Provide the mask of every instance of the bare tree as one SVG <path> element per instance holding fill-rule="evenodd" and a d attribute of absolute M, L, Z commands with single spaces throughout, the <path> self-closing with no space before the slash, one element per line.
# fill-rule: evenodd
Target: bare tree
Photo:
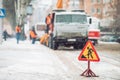
<path fill-rule="evenodd" d="M 115 11 L 112 13 L 113 17 L 113 23 L 111 23 L 112 32 L 113 31 L 114 31 L 116 35 L 118 31 L 119 33 L 120 31 L 120 0 L 113 0 L 115 1 L 113 5 L 111 2 L 111 9 L 112 7 Z"/>

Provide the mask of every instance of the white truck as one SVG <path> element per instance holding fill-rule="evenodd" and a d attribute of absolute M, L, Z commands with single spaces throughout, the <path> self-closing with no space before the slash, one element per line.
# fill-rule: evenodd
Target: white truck
<path fill-rule="evenodd" d="M 41 37 L 45 34 L 46 24 L 42 22 L 38 22 L 40 23 L 36 23 L 35 26 L 35 30 L 37 34 L 37 39 L 35 39 L 39 41 Z"/>
<path fill-rule="evenodd" d="M 89 25 L 88 32 L 88 39 L 91 40 L 94 45 L 98 44 L 98 41 L 100 37 L 100 31 L 99 27 L 100 23 L 100 20 L 94 17 L 87 17 L 88 22 L 88 24 L 91 18 L 91 24 Z"/>
<path fill-rule="evenodd" d="M 87 17 L 84 11 L 83 10 L 77 11 L 73 10 L 75 11 L 68 11 L 70 12 L 62 11 L 56 11 L 52 14 L 54 14 L 53 17 L 53 30 L 50 36 L 49 35 L 48 47 L 49 47 L 55 50 L 55 49 L 59 49 L 57 48 L 62 45 L 63 46 L 68 47 L 73 46 L 74 49 L 84 48 L 83 47 L 88 39 L 88 30 L 89 24 L 87 22 Z"/>

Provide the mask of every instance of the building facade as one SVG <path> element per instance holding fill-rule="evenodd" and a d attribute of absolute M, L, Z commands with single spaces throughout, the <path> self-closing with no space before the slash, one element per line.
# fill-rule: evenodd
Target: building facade
<path fill-rule="evenodd" d="M 116 14 L 116 10 L 115 5 L 117 2 L 117 0 L 84 0 L 84 9 L 85 11 L 88 15 L 93 16 L 101 20 L 101 26 L 110 26 L 110 23 L 113 22 L 113 19 Z"/>

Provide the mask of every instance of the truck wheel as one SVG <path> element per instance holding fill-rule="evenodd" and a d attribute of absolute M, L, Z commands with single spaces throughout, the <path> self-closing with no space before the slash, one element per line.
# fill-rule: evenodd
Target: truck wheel
<path fill-rule="evenodd" d="M 98 43 L 97 40 L 93 40 L 93 44 L 94 46 Z"/>
<path fill-rule="evenodd" d="M 79 44 L 79 49 L 83 49 L 85 45 L 84 43 L 80 45 Z"/>
<path fill-rule="evenodd" d="M 94 47 L 96 44 L 94 41 L 93 43 Z"/>
<path fill-rule="evenodd" d="M 73 48 L 75 49 L 79 49 L 79 46 L 78 45 L 74 45 Z"/>
<path fill-rule="evenodd" d="M 52 49 L 53 46 L 52 41 L 52 37 L 50 35 L 48 42 L 48 47 Z"/>
<path fill-rule="evenodd" d="M 83 45 L 80 45 L 79 48 L 82 49 L 83 49 Z"/>
<path fill-rule="evenodd" d="M 52 49 L 57 50 L 58 47 L 56 42 L 53 41 L 53 44 Z"/>

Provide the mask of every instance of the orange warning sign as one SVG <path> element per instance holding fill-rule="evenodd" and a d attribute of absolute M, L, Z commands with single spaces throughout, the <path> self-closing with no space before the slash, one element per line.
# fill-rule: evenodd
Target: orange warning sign
<path fill-rule="evenodd" d="M 94 62 L 100 61 L 99 56 L 98 56 L 96 51 L 91 41 L 89 40 L 84 47 L 78 58 L 78 60 L 87 61 L 96 61 Z"/>

